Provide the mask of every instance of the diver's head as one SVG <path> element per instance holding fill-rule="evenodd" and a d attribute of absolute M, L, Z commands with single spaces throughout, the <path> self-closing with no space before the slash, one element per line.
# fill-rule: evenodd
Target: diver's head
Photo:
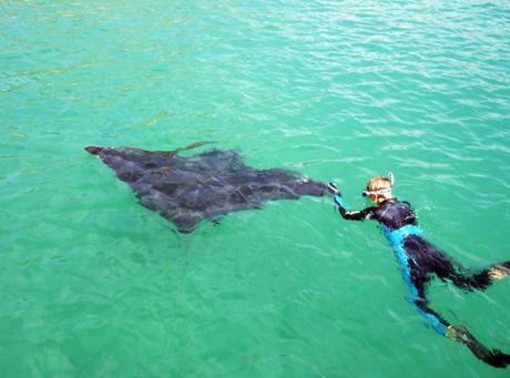
<path fill-rule="evenodd" d="M 392 191 L 392 187 L 394 183 L 394 177 L 392 173 L 388 173 L 388 177 L 381 176 L 377 176 L 372 178 L 367 182 L 366 189 L 362 194 L 364 196 L 368 196 L 372 201 L 377 203 L 381 203 L 389 199 L 393 198 Z"/>

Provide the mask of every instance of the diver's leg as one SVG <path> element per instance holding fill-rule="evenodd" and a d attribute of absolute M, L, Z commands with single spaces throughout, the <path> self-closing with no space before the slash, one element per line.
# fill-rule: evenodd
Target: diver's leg
<path fill-rule="evenodd" d="M 466 345 L 477 358 L 494 367 L 500 368 L 504 368 L 510 365 L 510 355 L 504 353 L 497 349 L 489 349 L 481 343 L 470 333 L 468 329 L 463 326 L 450 326 L 446 332 L 445 336 L 451 339 Z"/>
<path fill-rule="evenodd" d="M 498 263 L 479 271 L 473 271 L 466 268 L 451 259 L 432 244 L 423 238 L 418 236 L 408 236 L 404 242 L 404 247 L 408 254 L 417 258 L 420 270 L 434 273 L 440 278 L 444 280 L 449 280 L 457 286 L 466 290 L 484 290 L 495 280 L 503 278 L 510 275 L 510 262 Z"/>
<path fill-rule="evenodd" d="M 460 288 L 472 291 L 473 289 L 484 290 L 491 284 L 491 280 L 488 269 L 476 272 L 471 271 L 459 264 L 450 260 L 448 257 L 442 254 L 436 253 L 434 260 L 434 272 L 442 279 L 448 279 L 455 285 Z"/>
<path fill-rule="evenodd" d="M 411 292 L 411 300 L 422 316 L 424 316 L 430 326 L 438 333 L 467 346 L 477 358 L 494 367 L 503 368 L 510 364 L 510 355 L 502 353 L 499 349 L 489 349 L 477 340 L 465 327 L 461 326 L 456 327 L 452 325 L 428 306 L 428 301 L 425 295 L 425 286 L 429 279 L 428 274 L 421 272 L 416 265 L 411 262 L 409 272 L 409 280 Z"/>
<path fill-rule="evenodd" d="M 454 261 L 430 244 L 427 253 L 429 261 L 430 270 L 437 274 L 438 278 L 450 280 L 456 286 L 470 291 L 475 290 L 485 290 L 491 285 L 492 281 L 500 279 L 510 275 L 510 262 L 505 262 L 492 265 L 485 269 L 474 271 L 466 268 L 460 264 Z"/>
<path fill-rule="evenodd" d="M 457 286 L 467 290 L 485 290 L 490 286 L 492 282 L 506 277 L 510 275 L 510 262 L 506 262 L 494 264 L 487 268 L 477 271 L 472 271 L 455 262 L 453 262 L 448 258 L 442 254 L 435 258 L 434 271 L 440 278 L 449 280 Z"/>
<path fill-rule="evenodd" d="M 415 306 L 418 311 L 426 320 L 429 326 L 440 335 L 445 335 L 451 324 L 436 312 L 429 307 L 425 294 L 425 287 L 430 279 L 430 275 L 426 271 L 420 270 L 416 264 L 411 260 L 409 265 L 409 272 L 404 274 L 409 277 L 408 283 L 411 294 L 410 301 Z"/>
<path fill-rule="evenodd" d="M 425 289 L 427 284 L 430 280 L 432 271 L 429 260 L 429 255 L 427 250 L 430 245 L 422 237 L 412 235 L 405 238 L 404 242 L 400 245 L 394 245 L 394 250 L 401 265 L 404 280 L 407 284 L 410 291 L 410 296 L 409 301 L 427 321 L 428 325 L 441 335 L 445 334 L 450 324 L 437 313 L 428 307 L 428 302 L 425 295 Z"/>

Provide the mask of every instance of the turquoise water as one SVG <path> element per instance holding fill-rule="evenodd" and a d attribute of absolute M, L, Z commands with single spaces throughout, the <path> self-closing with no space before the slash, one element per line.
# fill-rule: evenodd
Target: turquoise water
<path fill-rule="evenodd" d="M 264 210 L 235 213 L 224 218 L 220 225 L 204 224 L 190 236 L 177 235 L 167 221 L 137 204 L 132 192 L 105 166 L 82 150 L 88 144 L 172 149 L 202 140 L 215 140 L 217 148 L 242 150 L 249 164 L 261 168 L 280 166 L 300 171 L 320 181 L 335 180 L 353 208 L 367 205 L 359 195 L 368 177 L 392 170 L 396 176 L 396 195 L 413 203 L 428 238 L 464 264 L 475 267 L 510 258 L 508 247 L 510 168 L 510 4 L 506 1 L 238 1 L 46 1 L 0 2 L 0 294 L 0 372 L 3 377 L 508 377 L 508 370 L 494 369 L 477 361 L 465 347 L 434 334 L 405 300 L 406 288 L 390 249 L 374 223 L 346 223 L 337 216 L 328 198 L 269 203 Z M 467 295 L 448 284 L 434 282 L 430 291 L 431 306 L 455 324 L 466 323 L 479 339 L 510 354 L 510 280 L 498 282 L 486 292 Z"/>

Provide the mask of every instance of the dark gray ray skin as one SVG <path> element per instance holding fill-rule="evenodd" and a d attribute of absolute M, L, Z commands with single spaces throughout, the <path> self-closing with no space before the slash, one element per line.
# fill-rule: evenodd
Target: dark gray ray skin
<path fill-rule="evenodd" d="M 180 233 L 191 233 L 202 219 L 211 219 L 236 211 L 261 208 L 264 202 L 272 200 L 289 199 L 297 199 L 304 195 L 315 196 L 324 196 L 328 190 L 326 184 L 310 180 L 301 174 L 278 168 L 259 170 L 246 165 L 238 152 L 230 150 L 213 150 L 186 157 L 177 156 L 179 152 L 201 146 L 205 142 L 201 142 L 173 151 L 149 151 L 128 147 L 85 147 L 86 151 L 101 158 L 103 162 L 115 171 L 119 179 L 129 184 L 137 196 L 142 205 L 161 214 L 166 219 L 174 223 Z"/>

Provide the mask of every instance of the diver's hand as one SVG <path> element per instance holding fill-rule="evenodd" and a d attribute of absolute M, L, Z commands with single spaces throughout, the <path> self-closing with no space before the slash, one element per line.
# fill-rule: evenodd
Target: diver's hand
<path fill-rule="evenodd" d="M 340 191 L 338 189 L 335 184 L 330 182 L 327 186 L 329 192 L 334 195 L 341 195 Z"/>

